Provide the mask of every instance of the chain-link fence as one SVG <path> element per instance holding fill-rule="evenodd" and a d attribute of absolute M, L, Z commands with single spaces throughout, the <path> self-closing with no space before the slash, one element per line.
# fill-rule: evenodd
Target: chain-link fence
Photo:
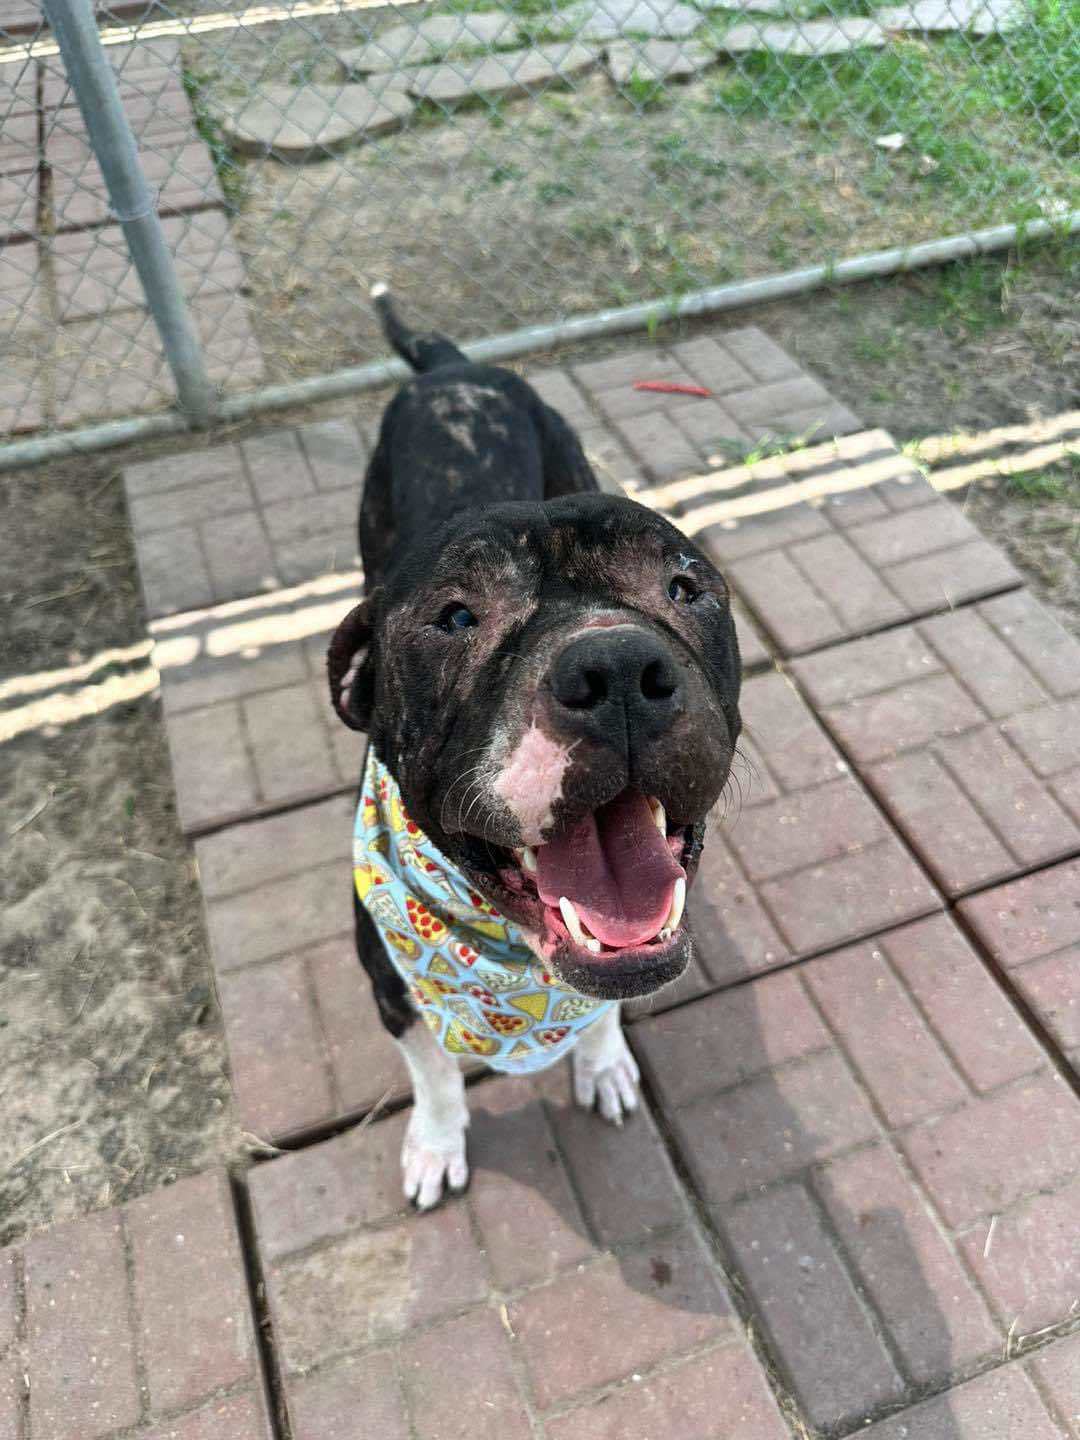
<path fill-rule="evenodd" d="M 385 353 L 366 298 L 372 281 L 389 279 L 411 318 L 468 338 L 793 271 L 997 225 L 1075 225 L 1080 185 L 1080 0 L 727 0 L 445 0 L 374 8 L 368 0 L 320 0 L 252 6 L 230 0 L 98 0 L 96 22 L 147 184 L 116 188 L 117 131 L 108 129 L 108 91 L 72 64 L 75 94 L 56 39 L 83 49 L 94 0 L 0 0 L 0 434 L 51 433 L 172 406 L 178 353 L 215 394 L 270 398 L 270 388 L 360 365 Z"/>

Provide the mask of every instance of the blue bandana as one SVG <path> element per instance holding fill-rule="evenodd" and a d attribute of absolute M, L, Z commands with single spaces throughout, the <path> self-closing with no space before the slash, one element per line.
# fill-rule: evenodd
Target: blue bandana
<path fill-rule="evenodd" d="M 544 1069 L 568 1053 L 584 1029 L 602 1016 L 615 1002 L 592 999 L 567 988 L 545 969 L 518 929 L 477 893 L 404 811 L 398 786 L 369 744 L 362 791 L 354 828 L 353 863 L 357 895 L 377 928 L 387 954 L 405 982 L 422 1017 L 443 1048 L 452 1055 L 475 1055 L 496 1070 L 520 1074 Z"/>

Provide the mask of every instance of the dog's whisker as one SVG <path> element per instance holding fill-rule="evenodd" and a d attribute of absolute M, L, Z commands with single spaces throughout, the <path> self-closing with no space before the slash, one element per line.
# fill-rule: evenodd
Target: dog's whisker
<path fill-rule="evenodd" d="M 458 785 L 485 768 L 485 762 L 481 761 L 476 765 L 469 768 L 456 777 L 447 790 L 440 808 L 440 827 L 445 829 L 446 809 L 453 791 Z M 465 793 L 464 803 L 475 781 L 470 781 Z M 477 747 L 478 751 L 486 747 Z"/>

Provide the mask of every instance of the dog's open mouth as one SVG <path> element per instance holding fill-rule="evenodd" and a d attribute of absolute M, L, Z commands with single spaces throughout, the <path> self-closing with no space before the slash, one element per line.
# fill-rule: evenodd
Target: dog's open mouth
<path fill-rule="evenodd" d="M 648 948 L 663 949 L 672 941 L 682 922 L 688 882 L 684 862 L 690 841 L 689 827 L 669 826 L 662 803 L 628 788 L 567 831 L 542 846 L 513 851 L 514 867 L 501 873 L 504 884 L 526 897 L 534 894 L 540 902 L 545 941 L 561 946 L 571 944 L 583 960 L 604 962 Z"/>

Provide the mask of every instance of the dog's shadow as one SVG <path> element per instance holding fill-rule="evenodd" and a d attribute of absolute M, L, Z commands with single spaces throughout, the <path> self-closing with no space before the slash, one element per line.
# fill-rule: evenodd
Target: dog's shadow
<path fill-rule="evenodd" d="M 511 1292 L 555 1279 L 572 1289 L 596 1283 L 614 1304 L 620 1291 L 630 1290 L 680 1310 L 719 1317 L 731 1314 L 722 1285 L 716 1282 L 706 1247 L 695 1230 L 691 1211 L 646 1110 L 641 1110 L 617 1127 L 572 1103 L 569 1065 L 563 1064 L 531 1080 L 492 1079 L 471 1088 L 469 1147 L 471 1171 L 469 1202 L 479 1219 L 495 1285 Z M 605 1273 L 591 1282 L 580 1278 L 596 1264 Z"/>
<path fill-rule="evenodd" d="M 663 1326 L 697 1344 L 728 1320 L 740 1325 L 729 1294 L 739 1292 L 738 1307 L 764 1342 L 774 1366 L 811 1420 L 823 1428 L 888 1411 L 957 1376 L 952 1329 L 922 1263 L 920 1238 L 903 1208 L 870 1204 L 824 1218 L 808 1173 L 780 1188 L 806 1187 L 819 1222 L 835 1234 L 851 1226 L 873 1240 L 865 1260 L 882 1265 L 902 1299 L 901 1314 L 883 1315 L 870 1272 L 862 1275 L 852 1257 L 807 1233 L 783 1238 L 765 1231 L 753 1240 L 764 1249 L 799 1248 L 797 1278 L 770 1295 L 770 1281 L 744 1282 L 727 1248 L 722 1215 L 699 1207 L 691 1180 L 677 1174 L 670 1156 L 679 1146 L 661 1135 L 647 1106 L 618 1128 L 574 1105 L 568 1063 L 528 1080 L 492 1077 L 470 1087 L 470 1205 L 480 1222 L 494 1283 L 506 1293 L 526 1296 L 518 1309 L 526 1316 L 537 1289 L 549 1282 L 560 1303 L 594 1311 L 597 1288 L 601 1309 L 641 1334 L 662 1307 L 670 1313 Z M 759 1111 L 794 1150 L 817 1169 L 829 1148 L 781 1094 L 749 991 L 739 1004 L 740 1050 L 759 1090 L 771 1088 Z M 960 1436 L 949 1399 L 934 1418 L 942 1440 Z M 856 1342 L 877 1352 L 867 1374 L 843 1357 Z M 837 1312 L 837 1285 L 849 1296 Z M 790 1270 L 777 1255 L 777 1271 Z"/>

